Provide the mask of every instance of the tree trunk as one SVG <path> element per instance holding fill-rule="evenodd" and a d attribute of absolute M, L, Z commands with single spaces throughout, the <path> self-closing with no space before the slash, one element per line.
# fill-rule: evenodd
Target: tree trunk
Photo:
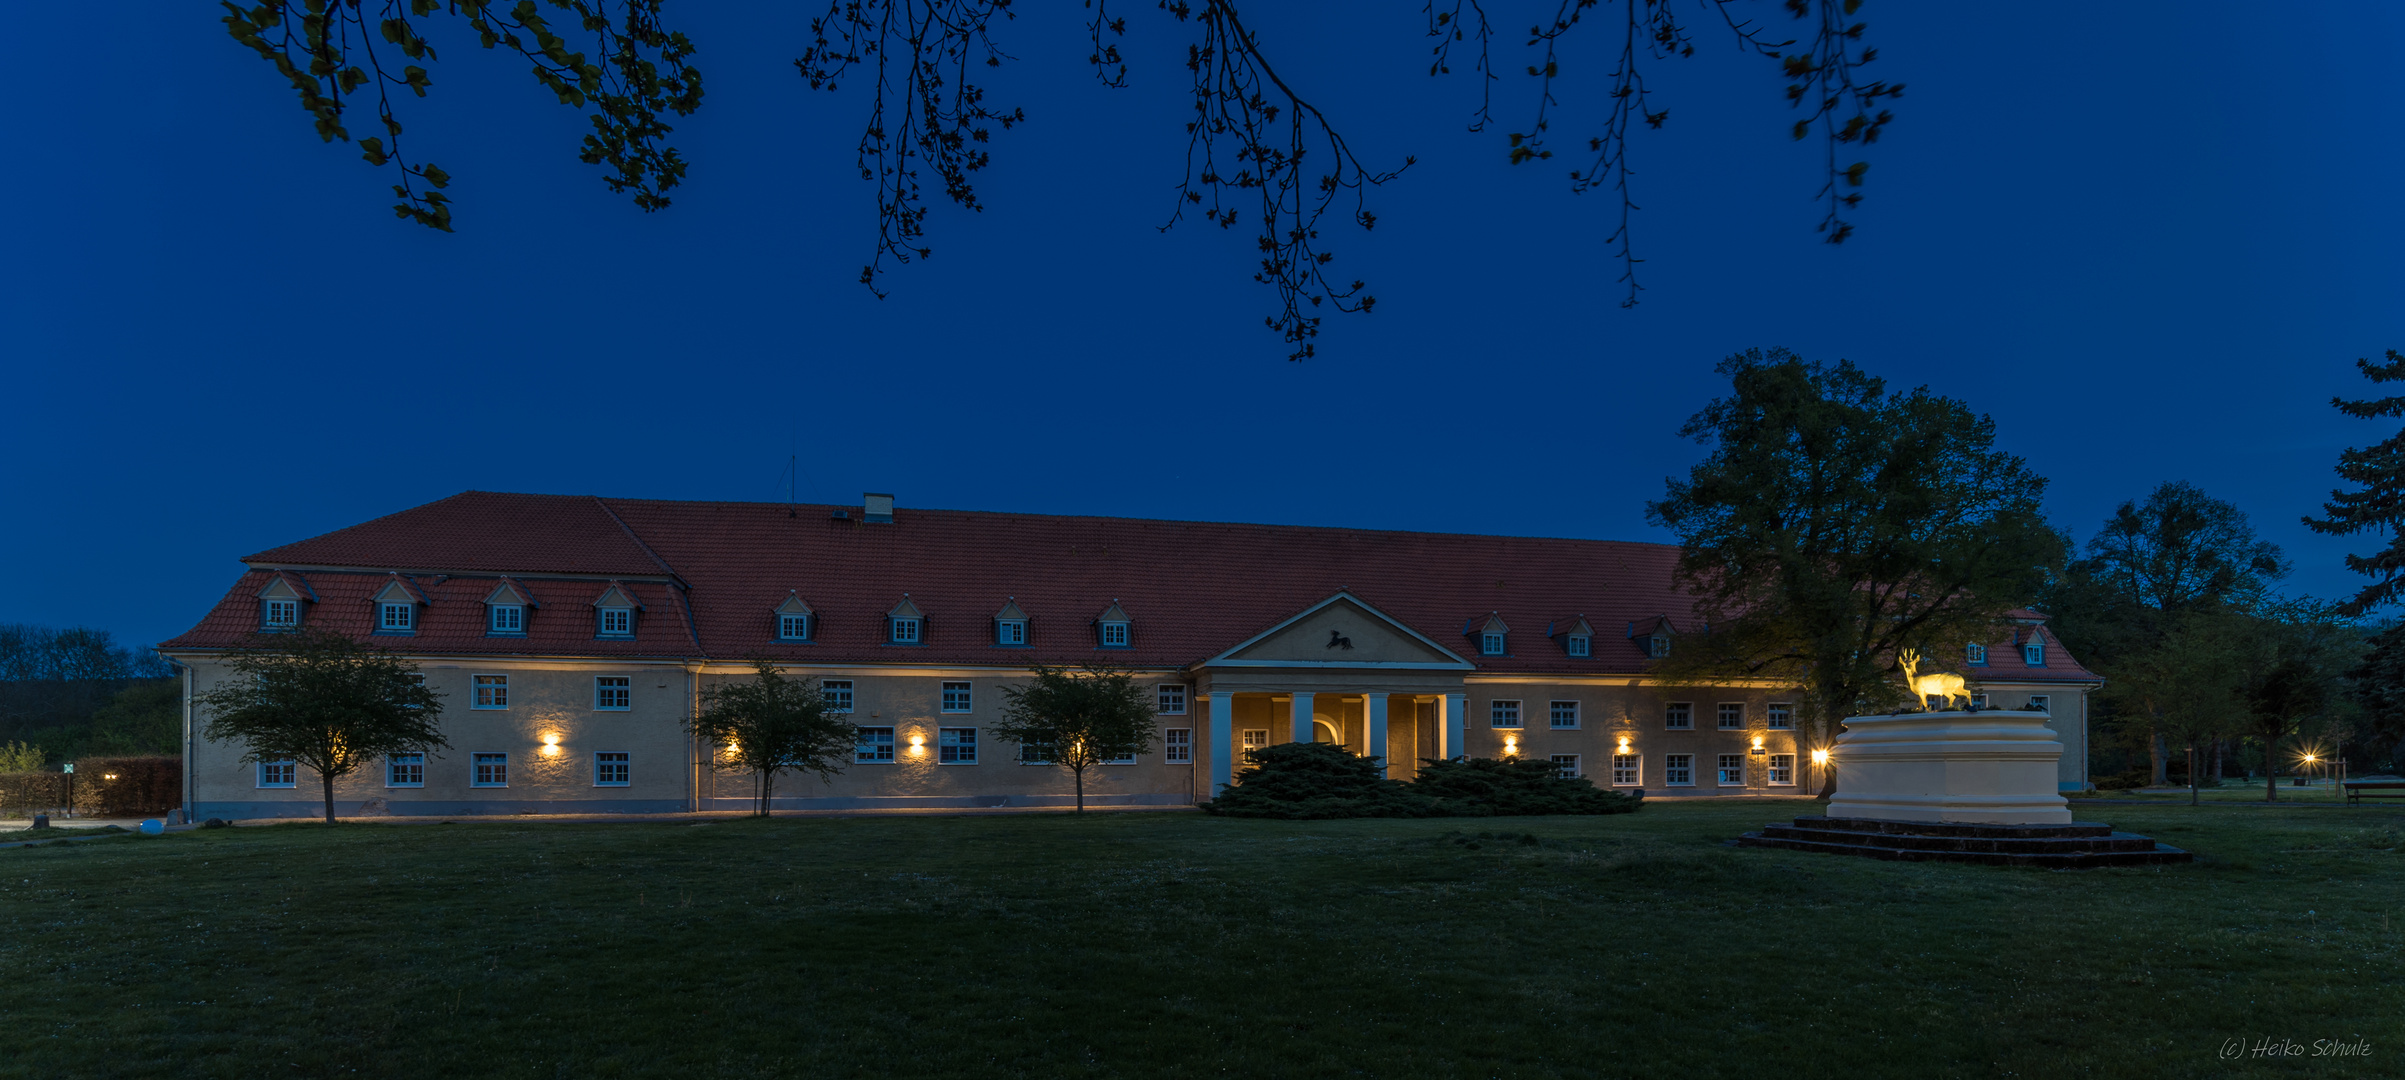
<path fill-rule="evenodd" d="M 2151 756 L 2152 774 L 2150 786 L 2159 787 L 2168 786 L 2168 746 L 2166 738 L 2159 729 L 2150 728 L 2149 740 Z"/>
<path fill-rule="evenodd" d="M 332 775 L 321 771 L 321 778 L 324 802 L 325 822 L 330 825 L 337 824 L 334 808 L 333 779 Z"/>
<path fill-rule="evenodd" d="M 755 816 L 766 817 L 772 816 L 773 780 L 772 770 L 764 769 L 760 771 L 759 793 Z"/>
<path fill-rule="evenodd" d="M 2200 779 L 2197 768 L 2198 762 L 2198 754 L 2195 742 L 2191 739 L 2187 748 L 2187 769 L 2191 784 L 2191 806 L 2200 805 Z"/>
<path fill-rule="evenodd" d="M 1083 799 L 1083 768 L 1074 768 L 1073 773 L 1075 784 L 1076 799 L 1075 803 L 1076 811 L 1081 814 L 1085 811 Z"/>
<path fill-rule="evenodd" d="M 2210 775 L 2216 782 L 2217 787 L 2224 774 L 2223 750 L 2224 740 L 2217 738 L 2212 741 Z"/>
<path fill-rule="evenodd" d="M 2267 802 L 2277 802 L 2276 772 L 2275 768 L 2277 737 L 2265 736 L 2264 741 L 2264 753 L 2267 790 Z"/>

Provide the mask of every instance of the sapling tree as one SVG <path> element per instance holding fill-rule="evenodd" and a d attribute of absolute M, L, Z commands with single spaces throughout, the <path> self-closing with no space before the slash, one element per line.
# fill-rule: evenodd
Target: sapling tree
<path fill-rule="evenodd" d="M 775 774 L 782 771 L 810 771 L 823 777 L 841 772 L 858 739 L 857 728 L 830 707 L 816 678 L 785 676 L 771 660 L 754 660 L 755 679 L 724 684 L 703 691 L 701 710 L 688 721 L 688 729 L 707 745 L 715 747 L 719 762 L 756 774 L 755 816 L 769 816 Z"/>
<path fill-rule="evenodd" d="M 1045 762 L 1071 770 L 1075 782 L 1077 811 L 1084 811 L 1084 777 L 1087 771 L 1104 763 L 1150 751 L 1158 725 L 1153 703 L 1145 689 L 1137 685 L 1131 673 L 1101 665 L 1089 665 L 1076 669 L 1038 665 L 1033 668 L 1035 679 L 1027 685 L 1004 688 L 1003 721 L 991 729 L 1003 739 L 1021 744 L 1024 760 Z"/>
<path fill-rule="evenodd" d="M 254 644 L 226 653 L 222 661 L 229 673 L 211 691 L 196 698 L 195 705 L 211 716 L 202 734 L 208 739 L 243 745 L 243 762 L 286 761 L 310 768 L 320 779 L 326 823 L 335 824 L 334 782 L 392 753 L 427 753 L 449 746 L 439 727 L 443 696 L 425 685 L 415 665 L 399 656 L 340 634 L 306 628 L 257 638 Z"/>

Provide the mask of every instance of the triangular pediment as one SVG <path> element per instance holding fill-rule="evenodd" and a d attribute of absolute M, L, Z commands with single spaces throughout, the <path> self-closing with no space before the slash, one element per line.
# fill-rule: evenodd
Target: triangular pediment
<path fill-rule="evenodd" d="M 280 575 L 271 579 L 257 594 L 259 599 L 307 599 L 307 597 L 290 582 Z"/>
<path fill-rule="evenodd" d="M 508 578 L 503 578 L 500 582 L 487 596 L 484 601 L 487 605 L 522 605 L 530 608 L 538 606 L 523 586 Z"/>
<path fill-rule="evenodd" d="M 425 597 L 405 579 L 395 575 L 371 598 L 378 603 L 398 603 L 423 604 L 427 602 Z"/>
<path fill-rule="evenodd" d="M 774 609 L 775 613 L 781 615 L 808 615 L 813 613 L 812 608 L 798 596 L 798 590 L 791 590 L 788 597 Z"/>
<path fill-rule="evenodd" d="M 903 618 L 924 619 L 924 614 L 912 601 L 908 594 L 904 594 L 900 602 L 888 611 L 888 616 L 892 618 Z"/>
<path fill-rule="evenodd" d="M 1509 628 L 1500 617 L 1498 613 L 1490 613 L 1488 617 L 1468 619 L 1465 625 L 1465 634 L 1473 635 L 1489 633 L 1508 634 Z"/>
<path fill-rule="evenodd" d="M 1347 667 L 1414 668 L 1432 670 L 1466 670 L 1474 666 L 1460 656 L 1350 594 L 1340 592 L 1206 662 L 1204 666 Z"/>
<path fill-rule="evenodd" d="M 617 608 L 640 609 L 644 606 L 620 583 L 612 581 L 600 597 L 593 602 L 595 608 Z"/>
<path fill-rule="evenodd" d="M 1109 623 L 1118 622 L 1122 623 L 1130 621 L 1129 616 L 1118 601 L 1114 599 L 1108 608 L 1094 619 L 1098 623 Z"/>
<path fill-rule="evenodd" d="M 1556 622 L 1553 634 L 1560 636 L 1568 637 L 1577 636 L 1592 637 L 1594 633 L 1591 625 L 1582 615 L 1566 622 L 1566 624 Z"/>
<path fill-rule="evenodd" d="M 1030 617 L 1020 606 L 1015 603 L 1015 596 L 1007 599 L 1005 605 L 994 616 L 995 621 L 1027 621 Z"/>

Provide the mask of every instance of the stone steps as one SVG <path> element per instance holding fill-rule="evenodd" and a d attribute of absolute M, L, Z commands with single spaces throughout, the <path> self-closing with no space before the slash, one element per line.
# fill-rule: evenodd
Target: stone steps
<path fill-rule="evenodd" d="M 2114 831 L 2107 825 L 2080 822 L 2067 825 L 1990 825 L 1841 818 L 1804 817 L 1790 825 L 1774 824 L 1737 838 L 1738 846 L 1856 855 L 1895 861 L 1942 861 L 2064 869 L 2184 863 L 2193 861 L 2193 853 L 2163 845 L 2143 835 Z"/>

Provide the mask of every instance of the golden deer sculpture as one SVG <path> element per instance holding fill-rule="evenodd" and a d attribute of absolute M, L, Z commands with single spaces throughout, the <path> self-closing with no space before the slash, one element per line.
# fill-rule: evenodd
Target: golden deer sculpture
<path fill-rule="evenodd" d="M 1971 703 L 1965 680 L 1961 675 L 1952 673 L 1934 673 L 1924 676 L 1917 675 L 1916 670 L 1922 658 L 1918 650 L 1906 649 L 1899 652 L 1899 662 L 1905 674 L 1907 683 L 1924 704 L 1930 696 L 1940 698 L 1940 708 L 1951 708 L 1955 698 L 1960 697 L 1966 707 Z"/>

